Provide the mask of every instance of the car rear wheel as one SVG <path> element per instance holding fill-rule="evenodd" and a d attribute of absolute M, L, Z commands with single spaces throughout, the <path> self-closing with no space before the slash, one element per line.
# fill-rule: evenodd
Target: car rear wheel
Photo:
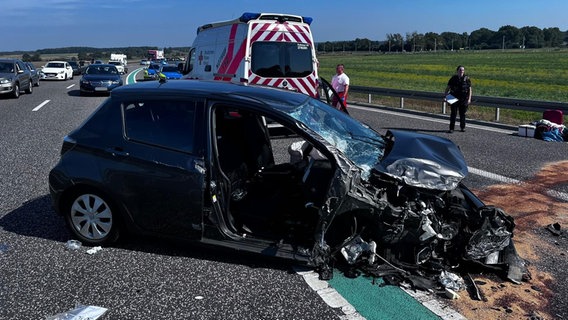
<path fill-rule="evenodd" d="M 14 90 L 12 94 L 14 98 L 18 99 L 20 96 L 20 87 L 18 83 L 16 83 L 13 88 L 13 90 Z"/>
<path fill-rule="evenodd" d="M 28 84 L 28 87 L 25 92 L 28 94 L 31 94 L 33 91 L 33 84 L 31 80 L 30 81 Z"/>
<path fill-rule="evenodd" d="M 81 241 L 91 245 L 100 245 L 114 243 L 119 237 L 118 212 L 115 206 L 113 205 L 108 197 L 100 193 L 91 191 L 82 191 L 75 194 L 70 200 L 65 212 L 65 219 L 74 235 Z"/>

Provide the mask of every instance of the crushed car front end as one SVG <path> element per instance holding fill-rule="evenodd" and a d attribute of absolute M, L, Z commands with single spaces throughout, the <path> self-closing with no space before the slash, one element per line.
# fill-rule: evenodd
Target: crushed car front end
<path fill-rule="evenodd" d="M 321 279 L 330 279 L 332 267 L 341 259 L 348 269 L 359 269 L 374 275 L 396 274 L 401 281 L 415 281 L 418 276 L 421 283 L 434 281 L 440 273 L 475 265 L 503 271 L 508 279 L 516 283 L 530 278 L 525 262 L 517 254 L 512 240 L 515 223 L 502 209 L 486 205 L 461 182 L 468 172 L 466 161 L 457 146 L 448 139 L 409 131 L 391 130 L 382 136 L 361 124 L 351 123 L 347 115 L 335 114 L 331 117 L 314 121 L 313 112 L 296 111 L 291 115 L 315 133 L 333 156 L 338 166 L 327 195 L 325 204 L 320 208 L 320 220 L 315 237 L 316 243 L 312 253 L 312 262 L 319 270 Z"/>

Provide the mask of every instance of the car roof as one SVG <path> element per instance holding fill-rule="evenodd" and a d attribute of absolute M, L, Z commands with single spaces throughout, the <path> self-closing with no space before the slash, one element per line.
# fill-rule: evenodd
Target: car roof
<path fill-rule="evenodd" d="M 115 67 L 116 69 L 116 65 L 112 64 L 91 64 L 86 67 L 89 68 L 90 66 L 97 67 Z"/>
<path fill-rule="evenodd" d="M 172 96 L 186 96 L 201 97 L 205 99 L 218 99 L 229 98 L 235 101 L 255 101 L 259 104 L 270 105 L 276 109 L 286 108 L 287 109 L 305 103 L 307 100 L 312 98 L 304 94 L 274 87 L 239 84 L 229 82 L 209 80 L 192 80 L 185 79 L 173 81 L 162 81 L 140 82 L 117 88 L 112 91 L 111 97 L 115 98 L 129 98 L 133 96 L 140 97 L 145 96 L 149 97 Z"/>

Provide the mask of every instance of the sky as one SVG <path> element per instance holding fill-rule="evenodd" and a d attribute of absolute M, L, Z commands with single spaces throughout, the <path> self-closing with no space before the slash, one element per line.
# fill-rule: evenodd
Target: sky
<path fill-rule="evenodd" d="M 190 47 L 195 37 L 197 27 L 209 23 L 234 19 L 247 12 L 285 13 L 313 17 L 312 31 L 315 42 L 351 40 L 365 38 L 375 41 L 385 40 L 388 34 L 400 34 L 404 36 L 408 33 L 444 32 L 467 33 L 483 28 L 497 31 L 501 26 L 510 25 L 519 28 L 526 26 L 535 26 L 542 29 L 556 27 L 563 31 L 568 31 L 568 0 L 483 0 L 461 1 L 435 0 L 350 0 L 346 1 L 266 0 L 93 0 L 0 0 L 0 30 L 4 30 L 0 38 L 0 51 L 32 51 L 43 49 L 79 46 L 101 48 L 149 46 L 161 48 L 168 47 Z"/>

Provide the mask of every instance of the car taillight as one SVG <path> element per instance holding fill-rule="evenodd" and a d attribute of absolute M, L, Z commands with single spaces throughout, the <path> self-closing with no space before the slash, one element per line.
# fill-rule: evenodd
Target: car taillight
<path fill-rule="evenodd" d="M 62 156 L 67 152 L 74 148 L 76 144 L 76 140 L 68 136 L 65 136 L 63 140 L 63 142 L 60 154 Z"/>

